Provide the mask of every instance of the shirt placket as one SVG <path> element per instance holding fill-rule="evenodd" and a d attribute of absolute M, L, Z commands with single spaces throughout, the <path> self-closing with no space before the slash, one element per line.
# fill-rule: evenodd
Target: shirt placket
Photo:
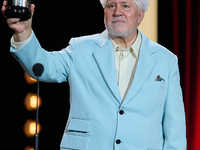
<path fill-rule="evenodd" d="M 122 71 L 121 73 L 122 70 L 122 66 L 123 68 L 122 62 L 125 58 L 126 57 L 127 57 L 129 53 L 128 54 L 129 50 L 123 50 L 122 48 L 118 47 L 117 46 L 117 51 L 119 54 L 119 62 L 118 77 L 118 84 L 120 87 L 120 81 L 123 82 L 120 80 L 124 80 L 122 78 Z"/>
<path fill-rule="evenodd" d="M 119 64 L 118 77 L 118 85 L 120 85 L 120 81 L 121 77 L 120 72 L 121 74 L 121 62 L 123 58 L 124 55 L 123 52 L 120 52 L 119 57 Z"/>

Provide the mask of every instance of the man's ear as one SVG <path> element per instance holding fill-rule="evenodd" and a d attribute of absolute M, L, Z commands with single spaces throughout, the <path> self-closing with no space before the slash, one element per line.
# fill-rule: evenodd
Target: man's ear
<path fill-rule="evenodd" d="M 142 21 L 144 17 L 145 11 L 142 9 L 140 9 L 139 12 L 138 21 L 138 25 L 141 24 Z"/>

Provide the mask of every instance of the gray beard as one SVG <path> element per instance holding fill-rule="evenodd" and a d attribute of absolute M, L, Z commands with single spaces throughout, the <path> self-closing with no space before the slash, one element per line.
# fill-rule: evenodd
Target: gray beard
<path fill-rule="evenodd" d="M 126 38 L 133 33 L 135 29 L 134 28 L 126 30 L 125 32 L 120 32 L 115 30 L 115 28 L 120 27 L 120 25 L 114 25 L 114 27 L 112 27 L 105 25 L 107 30 L 108 30 L 109 35 L 110 35 L 114 37 L 119 37 Z"/>

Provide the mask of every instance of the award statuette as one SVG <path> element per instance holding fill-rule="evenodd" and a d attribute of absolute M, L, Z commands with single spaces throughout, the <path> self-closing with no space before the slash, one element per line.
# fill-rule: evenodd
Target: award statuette
<path fill-rule="evenodd" d="M 31 17 L 30 7 L 31 3 L 30 0 L 7 0 L 7 4 L 8 3 L 6 8 L 5 13 L 4 15 L 8 18 L 20 18 L 21 21 L 30 19 Z"/>

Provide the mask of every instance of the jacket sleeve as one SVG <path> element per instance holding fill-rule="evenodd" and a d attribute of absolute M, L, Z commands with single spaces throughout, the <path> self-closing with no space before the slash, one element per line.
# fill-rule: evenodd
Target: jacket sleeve
<path fill-rule="evenodd" d="M 186 150 L 186 131 L 185 114 L 183 101 L 182 92 L 180 85 L 180 78 L 178 66 L 177 57 L 175 57 L 175 60 L 172 67 L 169 77 L 169 81 L 168 92 L 166 101 L 165 106 L 163 120 L 163 129 L 165 142 L 164 143 L 164 150 Z"/>
<path fill-rule="evenodd" d="M 72 50 L 70 45 L 64 49 L 60 51 L 54 52 L 49 52 L 43 49 L 41 46 L 34 33 L 33 34 L 32 39 L 24 46 L 20 49 L 16 51 L 14 47 L 11 44 L 10 50 L 11 54 L 15 57 L 22 67 L 31 77 L 36 78 L 32 70 L 33 65 L 37 63 L 41 63 L 44 67 L 44 71 L 41 77 L 40 78 L 41 81 L 48 82 L 58 82 L 58 83 L 67 81 L 70 70 L 73 64 L 73 58 L 74 54 Z"/>

